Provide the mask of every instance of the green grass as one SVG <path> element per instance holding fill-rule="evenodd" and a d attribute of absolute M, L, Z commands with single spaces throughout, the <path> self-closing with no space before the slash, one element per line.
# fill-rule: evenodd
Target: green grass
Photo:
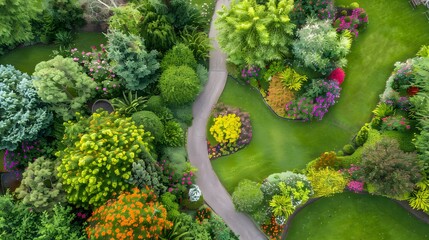
<path fill-rule="evenodd" d="M 54 45 L 48 45 L 38 44 L 33 46 L 23 47 L 17 48 L 5 55 L 0 57 L 0 64 L 9 64 L 14 66 L 19 70 L 30 74 L 34 72 L 34 68 L 39 62 L 49 60 L 52 56 L 52 51 L 58 48 Z M 76 47 L 80 50 L 87 51 L 91 49 L 91 46 L 99 46 L 99 44 L 107 42 L 105 36 L 101 33 L 83 32 L 78 34 L 74 47 Z"/>
<path fill-rule="evenodd" d="M 251 90 L 246 86 L 241 86 L 229 80 L 220 100 L 230 105 L 239 107 L 250 113 L 254 132 L 251 144 L 246 148 L 232 155 L 212 161 L 213 168 L 228 191 L 231 193 L 240 180 L 246 178 L 259 181 L 272 173 L 304 168 L 306 164 L 324 151 L 333 150 L 339 150 L 348 143 L 364 123 L 370 120 L 371 112 L 374 108 L 396 61 L 402 61 L 415 55 L 421 45 L 429 44 L 429 24 L 422 12 L 426 9 L 422 7 L 414 10 L 410 7 L 408 1 L 400 0 L 362 0 L 358 3 L 366 10 L 369 16 L 369 25 L 365 32 L 361 34 L 353 44 L 351 51 L 348 57 L 349 62 L 346 71 L 347 76 L 344 83 L 339 103 L 334 106 L 321 122 L 302 123 L 282 120 L 273 115 L 266 107 L 257 93 Z M 338 0 L 336 4 L 350 4 L 353 0 Z"/>
<path fill-rule="evenodd" d="M 296 216 L 293 220 L 288 232 L 287 240 L 330 240 L 334 239 L 349 240 L 402 240 L 407 239 L 418 240 L 429 239 L 429 229 L 428 225 L 417 219 L 397 204 L 387 198 L 368 195 L 362 195 L 350 193 L 343 193 L 328 198 L 324 198 L 306 207 L 300 212 Z"/>

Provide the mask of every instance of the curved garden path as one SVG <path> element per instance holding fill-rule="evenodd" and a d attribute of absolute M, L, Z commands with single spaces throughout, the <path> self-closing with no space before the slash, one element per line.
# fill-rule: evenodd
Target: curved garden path
<path fill-rule="evenodd" d="M 209 35 L 212 40 L 214 48 L 210 53 L 209 80 L 204 90 L 193 105 L 193 121 L 192 126 L 188 129 L 187 144 L 187 149 L 190 161 L 198 169 L 197 176 L 198 174 L 197 182 L 203 193 L 206 202 L 218 215 L 222 217 L 227 224 L 241 239 L 248 240 L 253 240 L 266 239 L 250 218 L 243 214 L 235 211 L 231 197 L 219 180 L 212 167 L 207 153 L 206 132 L 206 125 L 211 112 L 212 107 L 216 104 L 225 86 L 227 77 L 226 62 L 226 56 L 221 52 L 215 39 L 217 32 L 214 27 L 214 20 L 217 14 L 214 14 L 210 29 Z M 217 0 L 215 11 L 221 8 L 222 5 L 229 5 L 230 0 Z"/>

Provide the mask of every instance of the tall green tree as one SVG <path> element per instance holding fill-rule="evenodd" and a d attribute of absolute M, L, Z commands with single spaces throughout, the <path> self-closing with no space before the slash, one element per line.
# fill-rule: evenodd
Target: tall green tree
<path fill-rule="evenodd" d="M 218 18 L 216 21 L 216 27 L 219 32 L 218 37 L 219 45 L 228 55 L 228 60 L 233 63 L 238 65 L 249 64 L 255 64 L 260 66 L 264 66 L 271 61 L 283 59 L 289 52 L 289 47 L 295 25 L 290 22 L 289 14 L 293 8 L 293 0 L 271 0 L 265 5 L 261 5 L 257 4 L 256 0 L 244 0 L 231 3 L 231 7 L 229 9 L 223 6 L 222 10 L 218 11 Z"/>
<path fill-rule="evenodd" d="M 31 40 L 32 36 L 31 20 L 35 18 L 38 13 L 42 12 L 43 8 L 42 0 L 0 0 L 0 46 L 9 46 L 17 44 Z"/>

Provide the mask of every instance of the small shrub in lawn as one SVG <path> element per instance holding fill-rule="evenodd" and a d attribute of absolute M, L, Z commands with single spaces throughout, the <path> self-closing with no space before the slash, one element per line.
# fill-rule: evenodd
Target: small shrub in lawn
<path fill-rule="evenodd" d="M 355 150 L 353 146 L 354 145 L 348 144 L 344 146 L 343 149 L 344 154 L 349 155 L 353 154 Z"/>

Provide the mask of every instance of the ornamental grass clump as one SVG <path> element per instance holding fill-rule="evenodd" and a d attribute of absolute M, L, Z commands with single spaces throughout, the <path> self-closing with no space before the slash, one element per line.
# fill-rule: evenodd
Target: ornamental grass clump
<path fill-rule="evenodd" d="M 148 189 L 141 191 L 135 187 L 131 193 L 127 192 L 122 194 L 115 200 L 110 200 L 104 205 L 95 210 L 92 215 L 88 220 L 88 226 L 86 230 L 89 239 L 115 239 L 119 240 L 130 239 L 160 239 L 163 229 L 170 229 L 174 224 L 167 220 L 167 211 L 163 205 L 157 201 L 156 195 Z"/>
<path fill-rule="evenodd" d="M 128 182 L 132 174 L 132 163 L 136 162 L 144 154 L 149 156 L 152 149 L 152 138 L 149 132 L 144 131 L 143 126 L 136 126 L 134 122 L 129 118 L 121 118 L 115 114 L 111 114 L 104 111 L 98 113 L 94 113 L 91 117 L 87 118 L 80 117 L 79 121 L 75 123 L 71 122 L 65 123 L 65 133 L 62 141 L 67 147 L 61 152 L 56 153 L 61 162 L 58 168 L 58 176 L 60 177 L 67 195 L 68 201 L 77 205 L 77 206 L 87 208 L 92 206 L 97 207 L 104 203 L 114 195 L 112 194 L 122 191 L 129 190 L 130 186 Z"/>

